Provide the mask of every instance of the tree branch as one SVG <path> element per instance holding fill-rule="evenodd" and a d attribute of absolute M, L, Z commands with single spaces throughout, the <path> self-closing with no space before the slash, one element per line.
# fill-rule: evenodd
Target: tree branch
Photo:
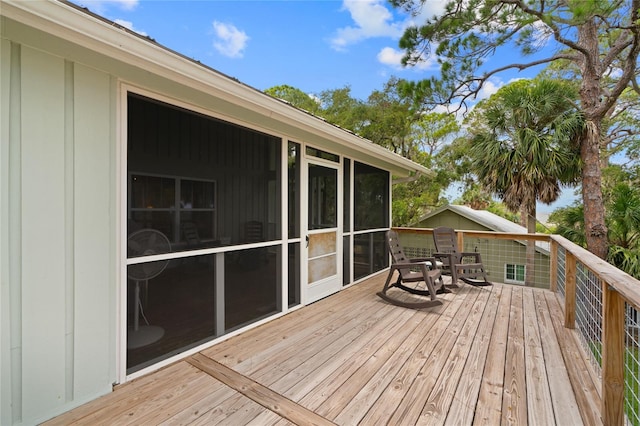
<path fill-rule="evenodd" d="M 625 49 L 633 44 L 633 37 L 629 36 L 627 40 L 621 41 L 619 37 L 617 42 L 612 46 L 607 54 L 602 61 L 602 69 L 608 68 L 619 54 Z"/>
<path fill-rule="evenodd" d="M 541 22 L 551 29 L 552 32 L 556 41 L 572 49 L 580 52 L 587 57 L 589 56 L 589 51 L 575 42 L 562 36 L 560 29 L 544 15 L 543 10 L 538 11 L 527 6 L 525 2 L 521 0 L 506 0 L 503 2 L 517 5 L 522 11 L 536 17 Z"/>
<path fill-rule="evenodd" d="M 621 94 L 631 81 L 635 79 L 640 51 L 640 0 L 632 0 L 631 8 L 633 15 L 630 19 L 632 25 L 629 31 L 631 32 L 631 43 L 629 47 L 630 51 L 626 58 L 624 59 L 622 68 L 623 72 L 610 94 L 595 110 L 596 115 L 600 114 L 604 115 L 608 110 L 614 106 Z"/>
<path fill-rule="evenodd" d="M 638 83 L 637 78 L 634 76 L 631 80 L 632 87 L 635 92 L 639 95 L 640 95 L 640 87 Z"/>

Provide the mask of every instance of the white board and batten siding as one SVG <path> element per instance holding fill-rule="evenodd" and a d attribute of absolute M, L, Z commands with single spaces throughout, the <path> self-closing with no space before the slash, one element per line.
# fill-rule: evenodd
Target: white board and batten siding
<path fill-rule="evenodd" d="M 2 40 L 2 128 L 1 186 L 3 190 L 0 214 L 2 229 L 2 290 L 0 301 L 2 378 L 2 396 L 0 424 L 36 423 L 110 391 L 115 378 L 116 281 L 115 212 L 115 84 L 109 75 L 26 46 Z"/>
<path fill-rule="evenodd" d="M 54 1 L 31 2 L 0 0 L 0 189 L 0 415 L 0 425 L 34 424 L 51 418 L 111 391 L 113 383 L 124 380 L 122 336 L 126 327 L 122 322 L 124 270 L 123 205 L 126 194 L 125 126 L 126 90 L 143 92 L 178 106 L 279 138 L 309 144 L 379 168 L 401 177 L 417 172 L 426 175 L 429 170 L 244 85 L 100 19 L 70 4 Z"/>

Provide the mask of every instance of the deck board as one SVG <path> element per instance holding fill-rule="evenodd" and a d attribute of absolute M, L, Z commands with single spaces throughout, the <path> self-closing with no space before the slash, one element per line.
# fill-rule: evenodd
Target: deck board
<path fill-rule="evenodd" d="M 455 390 L 455 394 L 444 425 L 467 425 L 472 424 L 479 395 L 492 334 L 492 326 L 495 321 L 499 305 L 502 299 L 502 287 L 498 287 L 490 294 L 488 302 L 470 350 L 469 356 L 465 364 L 464 369 Z"/>
<path fill-rule="evenodd" d="M 409 390 L 390 419 L 390 424 L 416 424 L 426 402 L 425 399 L 431 392 L 440 374 L 445 373 L 444 368 L 458 336 L 462 331 L 467 319 L 466 314 L 474 312 L 473 306 L 478 296 L 487 292 L 475 291 L 468 291 L 470 287 L 465 287 L 467 295 L 455 316 L 451 318 L 449 323 L 418 374 L 415 378 Z"/>
<path fill-rule="evenodd" d="M 439 425 L 444 424 L 451 405 L 456 394 L 456 389 L 461 380 L 462 373 L 472 350 L 472 345 L 485 311 L 489 306 L 488 300 L 490 295 L 490 291 L 482 291 L 476 300 L 459 334 L 455 336 L 455 341 L 451 351 L 445 356 L 445 362 L 437 379 L 428 397 L 417 423 L 423 425 Z"/>
<path fill-rule="evenodd" d="M 560 425 L 572 425 L 579 424 L 580 414 L 574 392 L 571 387 L 571 382 L 564 363 L 560 346 L 556 338 L 547 301 L 543 294 L 536 292 L 534 296 L 537 312 L 538 323 L 540 327 L 540 335 L 551 396 L 551 401 L 553 405 L 553 409 L 556 423 Z"/>
<path fill-rule="evenodd" d="M 490 342 L 488 352 L 486 365 L 484 370 L 478 402 L 475 408 L 475 413 L 473 421 L 473 425 L 499 425 L 502 413 L 502 394 L 504 386 L 504 375 L 506 360 L 506 352 L 510 313 L 513 287 L 503 286 L 502 291 Z"/>
<path fill-rule="evenodd" d="M 545 295 L 551 315 L 554 329 L 557 341 L 562 351 L 566 369 L 571 382 L 573 392 L 584 424 L 589 425 L 601 425 L 602 421 L 599 410 L 601 405 L 600 400 L 599 388 L 594 383 L 591 376 L 592 372 L 586 363 L 586 356 L 577 342 L 577 335 L 571 330 L 564 328 L 564 316 L 554 294 L 547 292 Z"/>
<path fill-rule="evenodd" d="M 382 286 L 385 276 L 378 275 L 344 291 L 229 339 L 163 369 L 120 386 L 112 393 L 51 420 L 48 425 L 74 424 L 265 425 L 317 424 L 360 425 L 396 424 L 401 425 L 492 425 L 499 424 L 532 425 L 598 424 L 596 419 L 599 396 L 571 330 L 562 328 L 562 312 L 555 295 L 544 290 L 497 284 L 491 287 L 477 288 L 466 285 L 452 293 L 441 295 L 444 304 L 433 309 L 413 310 L 390 305 L 374 295 Z M 565 358 L 574 365 L 565 366 Z"/>
<path fill-rule="evenodd" d="M 525 355 L 526 365 L 525 369 L 527 389 L 527 403 L 528 423 L 533 425 L 548 424 L 552 424 L 555 420 L 551 398 L 550 387 L 546 367 L 539 327 L 540 323 L 538 317 L 532 290 L 528 288 L 524 289 L 523 306 Z"/>
<path fill-rule="evenodd" d="M 515 288 L 512 293 L 512 299 L 507 341 L 503 396 L 502 405 L 502 414 L 501 425 L 527 425 L 527 396 L 525 367 L 523 303 L 523 293 L 522 288 Z"/>
<path fill-rule="evenodd" d="M 361 423 L 365 424 L 383 424 L 389 421 L 391 416 L 395 415 L 401 404 L 414 385 L 416 378 L 425 368 L 429 370 L 427 364 L 435 348 L 445 332 L 452 318 L 457 317 L 463 303 L 469 293 L 463 291 L 457 294 L 455 298 L 447 301 L 444 306 L 436 308 L 438 309 L 430 315 L 439 314 L 434 324 L 425 331 L 408 362 L 404 363 L 391 384 L 382 393 L 378 403 L 371 407 Z"/>

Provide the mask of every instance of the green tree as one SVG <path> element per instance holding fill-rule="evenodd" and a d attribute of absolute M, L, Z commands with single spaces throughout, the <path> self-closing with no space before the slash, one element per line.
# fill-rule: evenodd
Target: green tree
<path fill-rule="evenodd" d="M 381 90 L 375 90 L 364 102 L 353 98 L 349 87 L 323 91 L 317 98 L 306 94 L 301 90 L 287 85 L 271 87 L 266 93 L 284 100 L 299 108 L 307 110 L 331 123 L 346 129 L 434 170 L 434 176 L 420 176 L 411 181 L 393 184 L 394 198 L 392 208 L 394 225 L 410 225 L 433 208 L 447 202 L 440 195 L 453 179 L 454 175 L 447 164 L 438 161 L 434 155 L 436 150 L 458 130 L 459 126 L 453 116 L 444 114 L 419 114 L 415 112 L 411 99 L 401 94 L 397 78 L 391 77 Z"/>
<path fill-rule="evenodd" d="M 609 231 L 609 239 L 611 244 L 626 249 L 640 249 L 640 190 L 636 187 L 632 187 L 626 181 L 618 184 L 613 188 L 611 201 L 607 206 L 607 212 Z"/>
<path fill-rule="evenodd" d="M 415 115 L 412 109 L 412 103 L 410 99 L 399 94 L 398 87 L 398 82 L 397 78 L 391 78 L 384 86 L 382 90 L 376 90 L 369 96 L 362 111 L 363 124 L 360 130 L 360 135 L 398 154 L 410 159 L 414 159 L 418 156 L 419 148 L 412 133 L 412 124 L 415 120 Z"/>
<path fill-rule="evenodd" d="M 636 164 L 640 158 L 640 94 L 631 88 L 627 88 L 621 94 L 615 107 L 609 110 L 603 121 L 603 133 L 601 139 L 601 163 L 603 170 L 610 164 L 609 158 L 625 156 L 629 164 Z M 581 77 L 579 71 L 574 63 L 564 60 L 560 60 L 549 65 L 538 77 L 562 80 L 574 85 L 579 90 Z M 605 90 L 612 90 L 616 80 L 604 75 Z M 615 73 L 616 68 L 612 67 L 610 71 Z"/>
<path fill-rule="evenodd" d="M 605 181 L 608 185 L 603 188 L 607 213 L 606 218 L 610 244 L 607 260 L 613 265 L 635 277 L 640 279 L 640 189 L 637 182 L 638 178 L 632 169 L 619 166 L 611 166 L 604 170 Z M 555 210 L 550 217 L 550 221 L 556 225 L 555 232 L 582 246 L 585 246 L 584 223 L 584 216 L 581 204 Z"/>
<path fill-rule="evenodd" d="M 319 100 L 305 93 L 300 89 L 287 85 L 281 85 L 279 86 L 275 86 L 265 90 L 265 93 L 277 98 L 285 101 L 296 107 L 314 114 L 318 113 L 320 109 L 320 105 Z"/>
<path fill-rule="evenodd" d="M 586 247 L 586 240 L 584 228 L 584 211 L 582 205 L 577 205 L 576 205 L 559 208 L 553 211 L 549 218 L 550 222 L 555 225 L 554 233 L 558 234 L 583 247 Z"/>
<path fill-rule="evenodd" d="M 394 226 L 411 226 L 416 224 L 425 214 L 446 203 L 448 201 L 441 195 L 443 190 L 447 188 L 451 182 L 451 176 L 446 170 L 435 165 L 436 158 L 422 152 L 413 161 L 415 161 L 434 171 L 434 176 L 420 176 L 415 180 L 403 183 L 395 183 L 393 186 L 393 204 L 392 213 Z"/>
<path fill-rule="evenodd" d="M 442 112 L 430 112 L 428 113 L 419 114 L 414 125 L 414 133 L 416 134 L 417 142 L 423 151 L 432 156 L 439 152 L 443 147 L 454 139 L 460 130 L 460 125 L 455 115 Z"/>
<path fill-rule="evenodd" d="M 575 151 L 571 147 L 583 124 L 581 115 L 574 110 L 572 99 L 576 96 L 570 86 L 554 80 L 519 80 L 502 88 L 487 101 L 479 103 L 472 116 L 476 125 L 470 129 L 471 135 L 469 151 L 472 169 L 478 177 L 480 183 L 500 198 L 512 212 L 520 212 L 522 225 L 531 233 L 536 233 L 536 201 L 549 204 L 557 199 L 560 194 L 562 184 L 574 184 L 578 179 L 580 170 Z M 527 283 L 533 283 L 535 242 L 531 241 L 527 248 Z"/>
<path fill-rule="evenodd" d="M 580 170 L 573 146 L 573 142 L 583 126 L 582 118 L 574 109 L 572 100 L 575 94 L 569 86 L 554 80 L 519 80 L 502 88 L 488 100 L 480 103 L 474 111 L 471 119 L 469 155 L 471 159 L 471 167 L 483 185 L 502 199 L 506 206 L 514 212 L 522 212 L 524 226 L 531 232 L 535 232 L 536 201 L 540 201 L 548 204 L 556 200 L 560 193 L 562 184 L 573 184 L 577 182 Z"/>
<path fill-rule="evenodd" d="M 435 173 L 431 176 L 420 176 L 409 182 L 396 182 L 393 186 L 393 225 L 398 226 L 412 225 L 426 213 L 447 201 L 440 195 L 449 185 L 453 177 L 450 168 L 440 161 L 440 157 L 435 154 L 443 142 L 453 137 L 459 128 L 452 115 L 416 113 L 411 99 L 400 92 L 397 78 L 391 77 L 381 90 L 373 92 L 362 105 L 357 114 L 361 124 L 357 131 L 360 135 L 430 169 Z"/>
<path fill-rule="evenodd" d="M 460 102 L 465 106 L 467 100 L 474 98 L 488 79 L 506 70 L 521 70 L 558 61 L 572 62 L 579 76 L 580 109 L 586 121 L 579 145 L 582 162 L 582 195 L 585 213 L 587 246 L 589 250 L 603 259 L 607 253 L 607 232 L 601 185 L 600 152 L 604 121 L 611 113 L 623 92 L 629 87 L 640 93 L 636 81 L 640 48 L 640 0 L 530 0 L 471 0 L 465 1 L 449 0 L 442 13 L 427 20 L 424 25 L 408 27 L 399 44 L 406 52 L 403 63 L 416 64 L 432 53 L 436 54 L 441 67 L 441 76 L 406 85 L 419 103 L 430 105 Z M 526 62 L 514 62 L 492 68 L 486 66 L 486 59 L 516 46 L 524 57 L 534 54 L 539 55 Z M 393 5 L 411 10 L 420 7 L 426 0 L 391 0 Z"/>
<path fill-rule="evenodd" d="M 351 90 L 349 86 L 342 88 L 322 91 L 319 96 L 320 102 L 320 111 L 317 113 L 328 122 L 354 132 L 360 134 L 363 126 L 363 102 L 351 96 Z"/>

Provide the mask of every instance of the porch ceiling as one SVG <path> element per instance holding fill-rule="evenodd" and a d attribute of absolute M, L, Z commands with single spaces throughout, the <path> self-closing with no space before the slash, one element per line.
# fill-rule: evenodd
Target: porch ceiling
<path fill-rule="evenodd" d="M 374 295 L 386 277 L 379 275 L 342 292 L 228 340 L 176 364 L 122 386 L 111 394 L 52 420 L 48 424 L 111 424 L 123 422 L 139 424 L 299 424 L 311 421 L 315 424 L 498 424 L 599 424 L 597 395 L 571 331 L 562 328 L 561 309 L 554 294 L 549 291 L 498 284 L 483 288 L 465 287 L 444 296 L 444 305 L 434 309 L 418 311 L 388 305 Z M 572 360 L 566 366 L 562 357 Z"/>

